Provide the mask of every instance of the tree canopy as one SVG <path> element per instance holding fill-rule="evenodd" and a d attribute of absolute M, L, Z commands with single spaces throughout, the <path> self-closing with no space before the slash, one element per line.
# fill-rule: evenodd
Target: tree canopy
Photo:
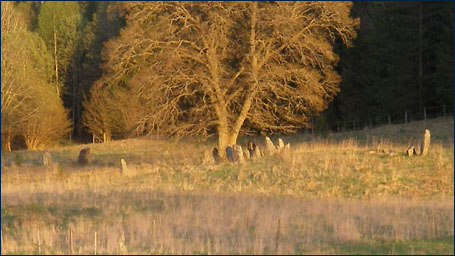
<path fill-rule="evenodd" d="M 308 124 L 309 116 L 324 110 L 338 91 L 340 77 L 334 69 L 339 58 L 333 51 L 333 44 L 338 37 L 348 46 L 355 37 L 355 29 L 359 21 L 350 17 L 351 3 L 343 2 L 206 2 L 202 3 L 186 2 L 124 2 L 122 7 L 126 14 L 126 26 L 121 32 L 119 37 L 107 43 L 104 53 L 106 62 L 104 66 L 105 75 L 97 82 L 97 86 L 108 91 L 117 101 L 116 108 L 109 112 L 113 117 L 108 119 L 123 120 L 124 127 L 108 127 L 117 130 L 129 130 L 135 135 L 145 133 L 161 133 L 177 135 L 197 135 L 208 136 L 218 133 L 220 149 L 235 143 L 240 132 L 251 133 L 255 131 L 290 133 Z M 95 123 L 86 122 L 87 126 L 94 130 Z M 120 97 L 129 92 L 130 97 Z"/>

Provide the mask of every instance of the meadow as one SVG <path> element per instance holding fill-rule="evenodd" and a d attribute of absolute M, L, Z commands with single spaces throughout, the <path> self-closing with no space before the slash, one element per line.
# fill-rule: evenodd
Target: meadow
<path fill-rule="evenodd" d="M 332 134 L 298 134 L 282 137 L 285 143 L 291 142 L 291 153 L 250 160 L 243 164 L 229 163 L 213 164 L 204 157 L 216 144 L 215 139 L 202 142 L 189 138 L 183 139 L 145 138 L 116 141 L 103 144 L 57 146 L 43 151 L 25 151 L 1 152 L 1 204 L 2 254 L 264 254 L 454 254 L 454 171 L 453 118 L 438 118 L 399 125 L 390 125 L 358 131 Z M 431 129 L 432 137 L 429 155 L 422 157 L 407 157 L 404 153 L 408 146 L 418 144 L 425 129 Z M 76 162 L 80 149 L 87 146 L 91 148 L 93 162 L 81 168 Z M 49 152 L 55 164 L 47 167 L 43 166 L 43 152 Z M 120 161 L 123 157 L 128 164 L 129 173 L 122 173 Z M 244 147 L 248 138 L 240 138 L 239 143 Z M 257 137 L 259 144 L 263 142 L 263 138 Z"/>

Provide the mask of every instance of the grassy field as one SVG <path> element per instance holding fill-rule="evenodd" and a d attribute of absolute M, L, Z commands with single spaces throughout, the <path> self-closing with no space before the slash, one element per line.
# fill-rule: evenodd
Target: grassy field
<path fill-rule="evenodd" d="M 204 155 L 216 145 L 215 141 L 200 142 L 150 139 L 145 138 L 110 142 L 105 144 L 75 145 L 48 149 L 55 163 L 52 167 L 44 167 L 42 161 L 43 151 L 28 151 L 2 152 L 1 186 L 2 254 L 94 254 L 155 254 L 407 254 L 454 254 L 454 173 L 453 118 L 439 118 L 402 125 L 394 125 L 359 131 L 316 136 L 306 134 L 283 137 L 284 143 L 291 142 L 291 153 L 248 161 L 244 164 L 221 163 L 215 164 L 207 162 Z M 408 146 L 417 144 L 425 129 L 431 129 L 432 137 L 429 155 L 425 157 L 406 157 L 404 152 Z M 80 148 L 91 147 L 93 161 L 89 166 L 80 167 L 76 162 Z M 122 174 L 120 158 L 127 160 L 129 172 Z M 245 145 L 248 138 L 240 138 L 240 144 Z M 260 144 L 264 138 L 257 138 Z"/>

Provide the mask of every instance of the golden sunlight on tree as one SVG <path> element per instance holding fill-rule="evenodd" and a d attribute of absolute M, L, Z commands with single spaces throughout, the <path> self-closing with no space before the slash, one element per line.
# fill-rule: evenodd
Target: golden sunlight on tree
<path fill-rule="evenodd" d="M 235 143 L 240 133 L 249 134 L 257 131 L 289 133 L 307 125 L 311 116 L 324 110 L 339 90 L 340 77 L 334 69 L 339 59 L 333 51 L 333 44 L 338 37 L 349 47 L 356 35 L 355 30 L 360 21 L 350 17 L 351 2 L 125 2 L 121 5 L 125 12 L 126 24 L 119 37 L 107 43 L 104 53 L 106 62 L 104 67 L 105 75 L 98 81 L 113 97 L 118 89 L 130 93 L 130 97 L 117 97 L 116 111 L 108 112 L 117 119 L 128 112 L 122 108 L 130 109 L 131 105 L 142 106 L 139 114 L 130 117 L 128 129 L 136 134 L 153 133 L 182 136 L 191 135 L 209 136 L 218 133 L 220 149 Z M 89 121 L 84 124 L 93 131 L 100 121 Z"/>

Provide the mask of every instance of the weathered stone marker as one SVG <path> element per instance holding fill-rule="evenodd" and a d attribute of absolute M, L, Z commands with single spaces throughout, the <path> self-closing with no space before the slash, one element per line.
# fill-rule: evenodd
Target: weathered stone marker
<path fill-rule="evenodd" d="M 90 148 L 88 147 L 81 149 L 78 159 L 78 163 L 82 165 L 89 164 L 90 162 Z"/>
<path fill-rule="evenodd" d="M 43 165 L 46 166 L 52 165 L 52 161 L 51 154 L 49 152 L 45 152 L 47 153 L 44 153 L 43 158 Z"/>
<path fill-rule="evenodd" d="M 262 157 L 262 153 L 259 147 L 257 145 L 254 150 L 254 158 L 260 158 Z"/>
<path fill-rule="evenodd" d="M 284 148 L 285 146 L 283 140 L 280 138 L 278 138 L 278 146 L 277 146 L 279 151 L 281 152 Z"/>
<path fill-rule="evenodd" d="M 265 136 L 266 144 L 266 151 L 268 155 L 272 155 L 276 153 L 277 151 L 277 149 L 269 137 Z"/>
<path fill-rule="evenodd" d="M 430 144 L 430 136 L 431 138 L 430 130 L 426 129 L 423 136 L 423 140 L 421 146 L 421 156 L 426 156 L 428 153 L 429 148 Z"/>
<path fill-rule="evenodd" d="M 233 153 L 233 149 L 229 146 L 227 146 L 225 150 L 226 152 L 226 157 L 228 161 L 233 162 L 234 162 Z"/>
<path fill-rule="evenodd" d="M 123 159 L 121 159 L 122 170 L 122 174 L 125 175 L 129 173 L 126 161 Z"/>
<path fill-rule="evenodd" d="M 245 159 L 250 159 L 251 158 L 249 150 L 245 149 L 243 149 L 243 154 Z"/>
<path fill-rule="evenodd" d="M 413 146 L 411 146 L 407 149 L 406 153 L 408 157 L 409 155 L 409 157 L 413 156 L 415 151 L 415 147 Z"/>
<path fill-rule="evenodd" d="M 289 143 L 285 145 L 284 149 L 284 153 L 286 153 L 286 154 L 290 153 L 290 143 Z"/>
<path fill-rule="evenodd" d="M 253 158 L 254 156 L 254 152 L 257 146 L 256 145 L 252 140 L 250 140 L 247 145 L 247 148 L 249 152 L 250 156 L 250 158 Z"/>
<path fill-rule="evenodd" d="M 239 145 L 233 145 L 233 154 L 234 152 L 233 156 L 234 162 L 238 162 L 242 163 L 245 162 L 245 159 L 244 159 L 242 147 Z"/>
<path fill-rule="evenodd" d="M 218 149 L 215 147 L 212 152 L 213 159 L 215 163 L 219 163 L 220 159 L 221 160 L 219 156 Z"/>

